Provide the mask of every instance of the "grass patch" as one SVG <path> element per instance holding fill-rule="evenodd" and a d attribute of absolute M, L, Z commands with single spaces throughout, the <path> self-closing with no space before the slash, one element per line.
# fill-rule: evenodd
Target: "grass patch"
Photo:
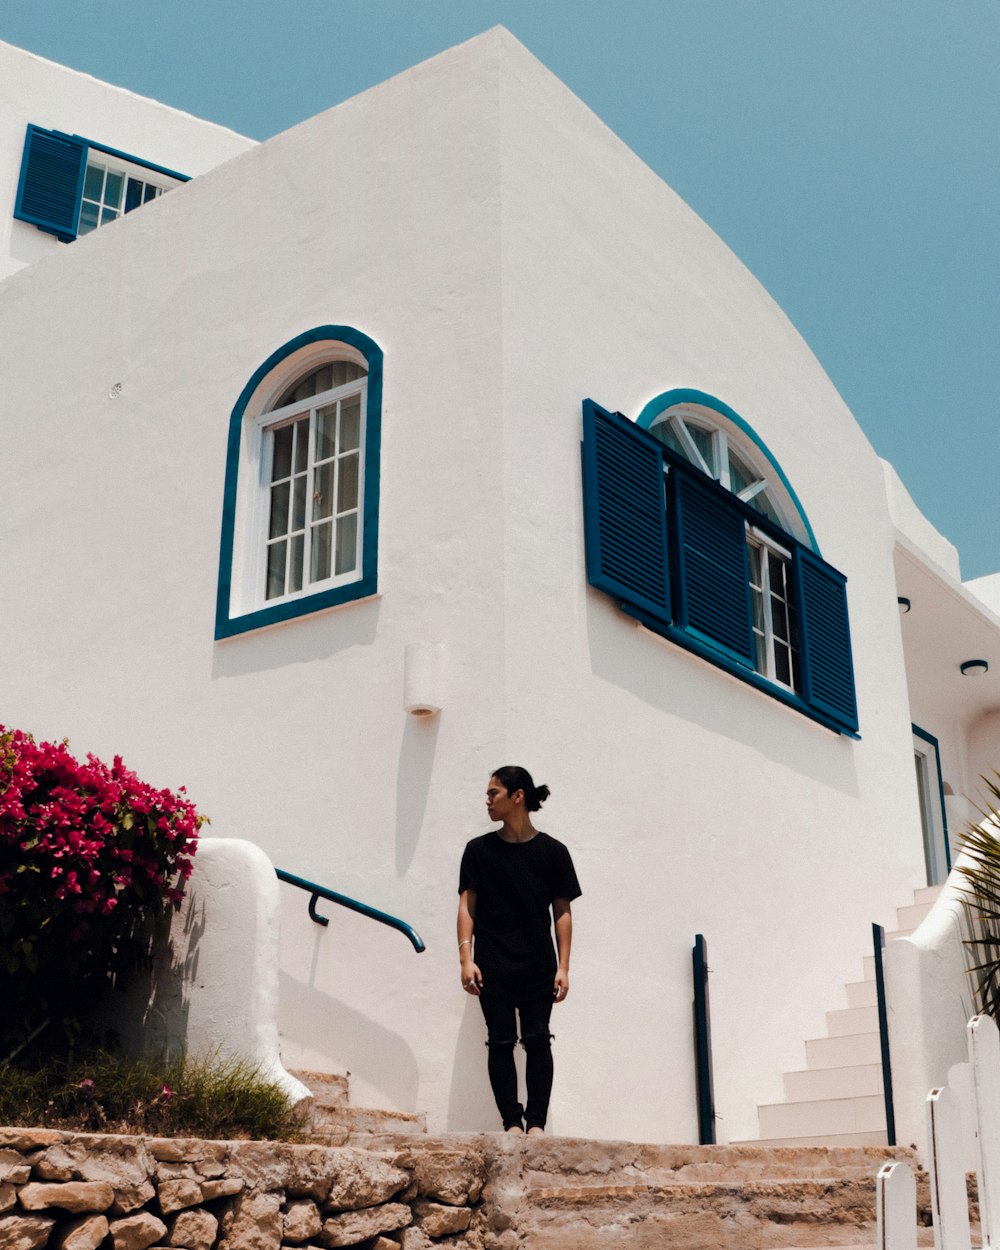
<path fill-rule="evenodd" d="M 294 1140 L 301 1137 L 302 1121 L 281 1089 L 249 1062 L 237 1059 L 198 1060 L 145 1058 L 134 1061 L 101 1051 L 66 1062 L 50 1062 L 40 1067 L 11 1063 L 0 1066 L 0 1125 L 56 1128 L 77 1131 L 234 1139 Z"/>

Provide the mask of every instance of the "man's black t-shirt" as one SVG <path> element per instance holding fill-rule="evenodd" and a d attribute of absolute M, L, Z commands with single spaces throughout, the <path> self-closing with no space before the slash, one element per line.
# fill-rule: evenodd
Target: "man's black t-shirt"
<path fill-rule="evenodd" d="M 484 992 L 523 1001 L 550 993 L 557 962 L 551 934 L 551 904 L 556 898 L 576 899 L 581 893 L 570 854 L 565 845 L 541 831 L 525 843 L 505 841 L 495 830 L 467 842 L 460 868 L 459 892 L 469 889 L 476 893 L 476 909 L 474 921 L 475 960 L 482 974 Z"/>

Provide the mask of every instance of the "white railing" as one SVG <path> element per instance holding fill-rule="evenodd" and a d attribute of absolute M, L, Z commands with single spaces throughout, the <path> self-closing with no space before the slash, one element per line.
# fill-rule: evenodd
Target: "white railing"
<path fill-rule="evenodd" d="M 972 1085 L 979 1209 L 983 1250 L 1000 1250 L 1000 1034 L 993 1018 L 977 1014 L 968 1022 L 967 1041 Z M 935 1250 L 972 1250 L 965 1168 L 965 1143 L 959 1099 L 953 1090 L 946 1086 L 930 1090 L 926 1102 L 929 1169 Z M 877 1204 L 878 1250 L 916 1250 L 916 1195 L 913 1174 L 904 1162 L 886 1163 L 877 1174 Z"/>

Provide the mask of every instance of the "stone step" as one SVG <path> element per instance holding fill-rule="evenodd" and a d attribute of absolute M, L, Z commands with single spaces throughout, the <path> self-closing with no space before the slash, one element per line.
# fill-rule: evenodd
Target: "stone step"
<path fill-rule="evenodd" d="M 349 1074 L 337 1074 L 307 1070 L 293 1070 L 290 1074 L 307 1086 L 313 1094 L 315 1102 L 330 1107 L 347 1105 L 349 1098 Z"/>
<path fill-rule="evenodd" d="M 796 1101 L 876 1095 L 882 1097 L 883 1089 L 881 1064 L 869 1064 L 829 1068 L 806 1069 L 783 1074 L 784 1095 L 787 1100 Z"/>
<path fill-rule="evenodd" d="M 881 1047 L 878 1033 L 867 1032 L 862 1034 L 854 1034 L 807 1040 L 805 1044 L 807 1068 L 823 1068 L 853 1066 L 875 1063 L 881 1063 Z"/>
<path fill-rule="evenodd" d="M 877 989 L 875 980 L 873 979 L 849 983 L 845 985 L 846 998 L 848 1007 L 852 1008 L 870 1006 L 877 1006 Z"/>
<path fill-rule="evenodd" d="M 877 1004 L 876 1006 L 853 1007 L 826 1012 L 827 1033 L 829 1037 L 877 1032 L 879 1027 Z"/>
<path fill-rule="evenodd" d="M 354 1144 L 356 1138 L 376 1136 L 381 1137 L 426 1133 L 426 1113 L 409 1113 L 379 1109 L 344 1106 L 337 1108 L 320 1109 L 313 1119 L 307 1131 L 308 1139 L 330 1145 Z"/>
<path fill-rule="evenodd" d="M 883 1097 L 879 1095 L 805 1101 L 796 1101 L 759 1105 L 758 1112 L 761 1139 L 801 1138 L 807 1136 L 821 1136 L 881 1132 L 885 1131 L 885 1111 Z"/>

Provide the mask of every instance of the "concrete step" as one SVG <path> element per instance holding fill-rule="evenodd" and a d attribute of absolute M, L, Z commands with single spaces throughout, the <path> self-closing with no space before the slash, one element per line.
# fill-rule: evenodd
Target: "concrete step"
<path fill-rule="evenodd" d="M 757 1107 L 761 1139 L 775 1139 L 880 1132 L 885 1131 L 885 1114 L 883 1098 L 879 1095 L 766 1104 Z"/>
<path fill-rule="evenodd" d="M 878 1033 L 866 1033 L 807 1040 L 805 1044 L 807 1067 L 811 1069 L 865 1065 L 873 1063 L 881 1063 L 881 1047 Z"/>
<path fill-rule="evenodd" d="M 890 1149 L 887 1145 L 887 1133 L 883 1130 L 879 1132 L 871 1132 L 823 1135 L 812 1135 L 794 1138 L 759 1139 L 758 1145 L 771 1148 L 789 1147 L 806 1148 L 849 1148 L 871 1148 L 885 1151 Z"/>
<path fill-rule="evenodd" d="M 843 1036 L 853 1034 L 859 1034 L 878 1031 L 878 1011 L 877 1006 L 852 1007 L 826 1012 L 827 1036 Z"/>
<path fill-rule="evenodd" d="M 852 1008 L 870 1006 L 877 1006 L 877 990 L 876 983 L 874 979 L 849 983 L 845 985 L 846 998 L 848 1007 Z"/>
<path fill-rule="evenodd" d="M 933 904 L 940 895 L 943 888 L 942 884 L 917 888 L 914 892 L 914 902 L 922 904 Z"/>
<path fill-rule="evenodd" d="M 913 932 L 932 910 L 933 903 L 915 903 L 910 905 L 898 908 L 896 912 L 897 922 L 896 931 L 904 930 Z"/>
<path fill-rule="evenodd" d="M 881 1063 L 801 1070 L 783 1074 L 784 1095 L 788 1101 L 799 1101 L 862 1096 L 883 1096 L 883 1087 Z"/>

